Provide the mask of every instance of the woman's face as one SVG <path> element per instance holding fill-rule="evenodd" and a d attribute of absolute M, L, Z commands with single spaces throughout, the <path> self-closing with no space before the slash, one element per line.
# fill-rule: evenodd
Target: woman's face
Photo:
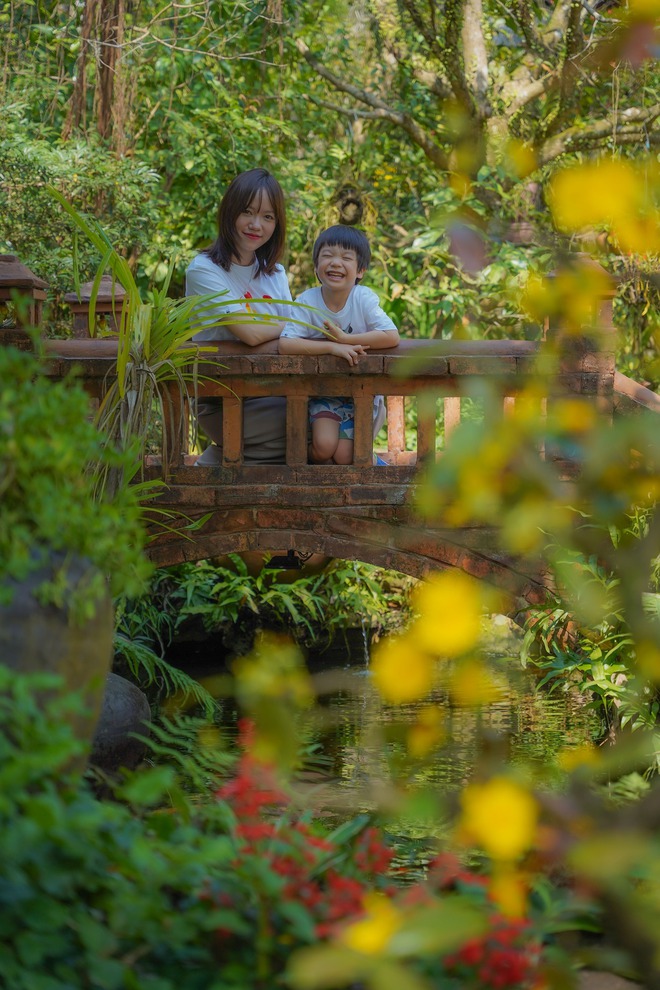
<path fill-rule="evenodd" d="M 276 215 L 268 195 L 264 191 L 261 195 L 257 194 L 243 212 L 238 215 L 235 224 L 236 259 L 240 265 L 248 265 L 253 261 L 255 250 L 267 243 L 274 232 L 277 224 Z"/>

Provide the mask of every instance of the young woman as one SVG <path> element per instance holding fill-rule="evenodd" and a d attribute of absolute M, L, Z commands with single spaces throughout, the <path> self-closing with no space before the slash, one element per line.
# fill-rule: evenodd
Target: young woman
<path fill-rule="evenodd" d="M 286 231 L 284 197 L 280 185 L 268 171 L 258 168 L 241 173 L 231 182 L 219 206 L 217 240 L 193 259 L 186 272 L 186 295 L 225 293 L 211 306 L 205 305 L 198 314 L 200 329 L 193 338 L 197 341 L 239 340 L 251 347 L 277 338 L 290 314 L 286 303 L 274 300 L 292 300 L 285 271 L 279 262 L 284 250 Z M 285 458 L 286 404 L 283 397 L 251 398 L 244 402 L 244 459 L 246 463 L 283 463 Z M 197 412 L 199 425 L 214 443 L 198 458 L 197 465 L 221 464 L 222 424 L 222 399 L 211 398 L 200 401 Z M 278 317 L 277 321 L 259 322 L 259 313 Z M 245 314 L 253 314 L 257 319 L 244 322 Z M 243 317 L 243 321 L 232 322 L 232 314 Z"/>

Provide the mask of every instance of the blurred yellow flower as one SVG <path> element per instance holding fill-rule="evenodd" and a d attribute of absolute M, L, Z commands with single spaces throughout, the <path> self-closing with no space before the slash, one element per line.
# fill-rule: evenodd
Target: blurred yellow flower
<path fill-rule="evenodd" d="M 360 953 L 370 955 L 376 955 L 386 950 L 392 938 L 402 925 L 403 917 L 389 899 L 381 894 L 371 893 L 366 895 L 363 902 L 367 916 L 345 928 L 339 937 L 339 941 L 348 947 Z"/>
<path fill-rule="evenodd" d="M 584 743 L 577 746 L 567 747 L 559 751 L 557 755 L 557 761 L 561 769 L 569 773 L 580 767 L 594 767 L 598 765 L 600 761 L 600 755 L 594 746 L 588 743 Z"/>
<path fill-rule="evenodd" d="M 287 637 L 268 633 L 260 635 L 251 654 L 236 660 L 232 668 L 237 680 L 237 694 L 242 699 L 268 696 L 286 701 L 298 707 L 306 707 L 312 703 L 314 696 L 310 678 L 299 648 Z"/>
<path fill-rule="evenodd" d="M 425 653 L 407 634 L 383 640 L 375 647 L 371 663 L 371 670 L 375 687 L 385 701 L 394 704 L 401 704 L 421 699 L 429 693 L 433 685 L 435 666 L 434 658 Z"/>
<path fill-rule="evenodd" d="M 554 220 L 560 228 L 569 232 L 575 232 L 587 227 L 616 223 L 638 213 L 645 200 L 645 192 L 643 176 L 633 164 L 619 159 L 605 158 L 598 161 L 568 167 L 556 173 L 550 182 L 549 201 Z"/>
<path fill-rule="evenodd" d="M 533 149 L 526 143 L 518 139 L 510 139 L 507 143 L 505 149 L 505 158 L 510 169 L 519 178 L 524 178 L 536 169 L 538 164 L 537 157 Z"/>
<path fill-rule="evenodd" d="M 560 319 L 564 330 L 570 332 L 581 332 L 584 325 L 592 327 L 597 325 L 596 309 L 600 300 L 611 292 L 611 280 L 606 271 L 598 264 L 580 263 L 557 271 L 553 276 L 543 279 L 535 273 L 529 277 L 522 294 L 521 305 L 533 320 L 540 323 L 547 317 L 555 320 Z"/>
<path fill-rule="evenodd" d="M 645 216 L 627 216 L 619 218 L 613 227 L 613 235 L 622 253 L 631 254 L 650 255 L 660 253 L 660 215 L 657 210 Z"/>
<path fill-rule="evenodd" d="M 637 20 L 647 20 L 654 21 L 660 17 L 660 0 L 629 0 L 628 9 L 630 18 Z"/>
<path fill-rule="evenodd" d="M 551 423 L 554 428 L 563 432 L 585 433 L 592 429 L 597 423 L 597 412 L 594 403 L 581 399 L 573 398 L 559 399 L 551 406 Z"/>
<path fill-rule="evenodd" d="M 660 649 L 657 643 L 647 640 L 643 640 L 638 643 L 636 647 L 636 654 L 637 666 L 641 674 L 646 677 L 655 682 L 660 682 Z"/>
<path fill-rule="evenodd" d="M 465 174 L 458 172 L 450 173 L 450 185 L 452 189 L 458 197 L 463 198 L 467 196 L 471 190 L 472 186 L 470 178 Z"/>
<path fill-rule="evenodd" d="M 427 706 L 418 711 L 417 720 L 408 730 L 406 742 L 409 755 L 414 758 L 423 758 L 444 741 L 446 737 L 443 715 L 440 709 L 436 706 Z"/>
<path fill-rule="evenodd" d="M 419 616 L 410 627 L 409 634 L 422 649 L 437 654 L 451 657 L 461 655 L 474 647 L 480 638 L 482 605 L 482 597 L 478 583 L 462 571 L 448 570 L 432 575 L 418 585 L 412 597 L 412 606 Z"/>
<path fill-rule="evenodd" d="M 509 917 L 519 918 L 524 916 L 527 910 L 528 894 L 527 884 L 523 875 L 515 871 L 507 869 L 496 869 L 489 881 L 489 891 L 490 895 L 503 914 Z"/>
<path fill-rule="evenodd" d="M 496 776 L 484 783 L 475 783 L 467 785 L 462 792 L 460 800 L 462 811 L 458 824 L 458 835 L 464 844 L 473 844 L 484 850 L 493 860 L 511 862 L 516 860 L 533 844 L 538 816 L 538 804 L 531 793 L 508 777 Z"/>
<path fill-rule="evenodd" d="M 517 502 L 514 508 L 503 517 L 501 528 L 501 538 L 503 546 L 513 554 L 529 554 L 541 550 L 549 541 L 550 536 L 559 534 L 571 528 L 574 516 L 570 508 L 538 493 L 530 493 Z"/>
<path fill-rule="evenodd" d="M 447 686 L 450 698 L 453 704 L 463 707 L 475 707 L 487 705 L 492 703 L 502 696 L 502 692 L 485 664 L 478 657 L 470 657 L 458 661 L 449 676 Z"/>

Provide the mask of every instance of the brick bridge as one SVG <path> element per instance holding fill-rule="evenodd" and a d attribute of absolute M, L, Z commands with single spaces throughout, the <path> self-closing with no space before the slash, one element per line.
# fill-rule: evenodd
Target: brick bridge
<path fill-rule="evenodd" d="M 403 341 L 396 349 L 370 352 L 354 369 L 338 357 L 279 356 L 274 342 L 253 349 L 239 343 L 221 343 L 200 357 L 198 394 L 224 396 L 224 449 L 222 466 L 197 468 L 184 440 L 167 426 L 171 456 L 165 473 L 159 458 L 149 457 L 145 465 L 146 478 L 166 477 L 168 488 L 158 500 L 158 507 L 172 511 L 176 520 L 208 518 L 199 529 L 184 535 L 177 531 L 161 532 L 149 546 L 149 555 L 159 567 L 242 551 L 296 551 L 360 560 L 421 577 L 430 570 L 456 567 L 510 591 L 519 609 L 544 599 L 543 574 L 531 564 L 505 555 L 498 548 L 497 532 L 482 526 L 453 529 L 429 525 L 415 507 L 416 472 L 418 461 L 436 457 L 436 435 L 442 424 L 445 442 L 460 421 L 462 406 L 478 381 L 496 391 L 505 416 L 534 374 L 539 344 L 533 341 Z M 548 402 L 558 395 L 575 394 L 596 401 L 604 416 L 645 407 L 660 412 L 660 397 L 614 371 L 614 354 L 600 330 L 598 348 L 587 337 L 571 338 L 549 387 Z M 307 403 L 310 395 L 351 395 L 355 402 L 355 446 L 352 466 L 307 464 Z M 242 399 L 269 394 L 287 397 L 287 444 L 285 464 L 263 466 L 242 464 Z M 91 395 L 101 395 L 105 376 L 112 371 L 117 352 L 115 340 L 47 341 L 52 376 L 61 377 L 74 363 L 81 366 L 83 379 Z M 388 407 L 387 445 L 380 448 L 389 466 L 373 466 L 372 403 L 374 394 L 385 394 Z M 416 403 L 416 434 L 407 447 L 404 426 L 404 404 Z M 175 408 L 188 401 L 172 388 L 170 398 Z"/>

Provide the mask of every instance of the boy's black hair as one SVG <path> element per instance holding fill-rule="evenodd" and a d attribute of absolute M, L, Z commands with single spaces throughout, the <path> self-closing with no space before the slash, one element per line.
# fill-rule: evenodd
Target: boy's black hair
<path fill-rule="evenodd" d="M 358 270 L 364 270 L 368 268 L 371 258 L 371 250 L 366 234 L 357 228 L 343 224 L 338 224 L 325 229 L 316 239 L 313 249 L 313 263 L 316 270 L 320 251 L 325 246 L 333 247 L 338 246 L 347 250 L 354 250 L 357 257 Z"/>

